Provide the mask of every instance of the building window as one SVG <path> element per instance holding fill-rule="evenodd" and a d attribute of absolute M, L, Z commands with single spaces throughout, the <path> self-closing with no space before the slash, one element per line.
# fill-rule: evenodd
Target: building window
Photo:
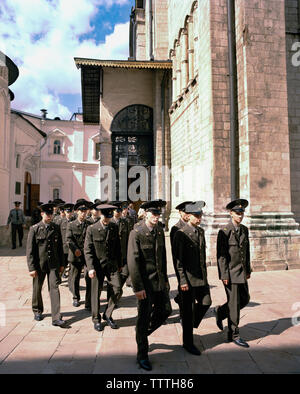
<path fill-rule="evenodd" d="M 20 154 L 17 154 L 16 159 L 16 168 L 20 168 Z"/>
<path fill-rule="evenodd" d="M 21 193 L 21 182 L 16 182 L 15 185 L 15 193 L 16 195 L 20 195 Z"/>
<path fill-rule="evenodd" d="M 99 160 L 100 158 L 100 143 L 95 143 L 95 160 Z"/>
<path fill-rule="evenodd" d="M 143 10 L 144 6 L 144 0 L 136 0 L 136 8 L 142 8 Z"/>
<path fill-rule="evenodd" d="M 61 198 L 60 197 L 60 189 L 58 188 L 54 188 L 53 191 L 53 200 Z"/>
<path fill-rule="evenodd" d="M 56 154 L 61 154 L 61 141 L 59 140 L 55 140 L 53 146 L 53 153 Z"/>

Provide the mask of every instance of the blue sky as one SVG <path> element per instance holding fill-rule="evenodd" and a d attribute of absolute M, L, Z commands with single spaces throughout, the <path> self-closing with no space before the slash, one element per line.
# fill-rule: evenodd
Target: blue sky
<path fill-rule="evenodd" d="M 128 55 L 129 27 L 129 20 L 131 9 L 135 2 L 134 0 L 71 0 L 8 0 L 0 0 L 0 50 L 12 59 L 19 68 L 20 75 L 16 82 L 10 87 L 15 95 L 15 99 L 12 103 L 12 108 L 40 115 L 40 108 L 47 108 L 50 119 L 58 115 L 62 119 L 68 119 L 82 106 L 81 99 L 80 71 L 75 66 L 74 57 L 81 57 L 105 59 L 127 59 Z"/>

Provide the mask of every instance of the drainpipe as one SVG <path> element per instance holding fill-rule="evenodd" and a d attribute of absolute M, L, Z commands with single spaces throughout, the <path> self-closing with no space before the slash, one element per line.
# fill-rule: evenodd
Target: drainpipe
<path fill-rule="evenodd" d="M 238 103 L 237 96 L 238 98 L 237 85 L 237 73 L 236 50 L 235 20 L 235 0 L 227 0 L 228 35 L 229 63 L 229 74 L 230 96 L 230 154 L 231 176 L 231 201 L 239 197 L 239 135 L 238 112 Z"/>
<path fill-rule="evenodd" d="M 153 49 L 153 11 L 152 0 L 149 0 L 149 58 L 152 62 L 154 60 Z"/>
<path fill-rule="evenodd" d="M 167 70 L 165 70 L 164 73 L 161 83 L 161 115 L 162 135 L 162 166 L 165 167 L 165 89 L 167 73 Z M 163 185 L 163 193 L 162 197 L 164 200 L 166 196 L 166 192 L 165 188 L 167 183 L 165 178 L 162 183 Z M 162 222 L 164 225 L 166 221 L 165 214 L 165 208 L 162 208 Z M 161 175 L 165 177 L 167 174 L 166 175 L 165 172 Z"/>

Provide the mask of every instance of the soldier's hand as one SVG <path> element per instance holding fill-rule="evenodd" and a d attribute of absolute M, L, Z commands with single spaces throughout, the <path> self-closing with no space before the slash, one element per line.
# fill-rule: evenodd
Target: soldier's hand
<path fill-rule="evenodd" d="M 140 300 L 146 299 L 146 291 L 144 290 L 140 291 L 135 293 L 136 297 Z"/>
<path fill-rule="evenodd" d="M 37 271 L 33 271 L 29 272 L 29 275 L 33 278 L 37 277 Z"/>
<path fill-rule="evenodd" d="M 61 275 L 64 271 L 65 269 L 65 267 L 64 266 L 60 266 L 59 271 Z"/>
<path fill-rule="evenodd" d="M 222 280 L 224 285 L 227 286 L 229 284 L 229 280 Z"/>
<path fill-rule="evenodd" d="M 188 291 L 189 289 L 189 288 L 188 284 L 184 284 L 186 285 L 181 285 L 180 287 L 182 291 Z"/>
<path fill-rule="evenodd" d="M 246 278 L 247 280 L 250 279 L 251 275 L 252 274 L 247 274 Z"/>
<path fill-rule="evenodd" d="M 76 249 L 75 251 L 75 255 L 76 257 L 80 257 L 81 256 L 81 252 L 80 249 Z"/>
<path fill-rule="evenodd" d="M 88 273 L 89 277 L 92 279 L 96 277 L 96 271 L 94 270 L 90 270 Z"/>

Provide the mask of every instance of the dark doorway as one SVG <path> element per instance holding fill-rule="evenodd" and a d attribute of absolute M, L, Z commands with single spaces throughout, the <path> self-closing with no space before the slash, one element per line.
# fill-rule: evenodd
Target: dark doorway
<path fill-rule="evenodd" d="M 148 189 L 147 200 L 151 195 L 150 184 L 150 169 L 154 162 L 153 139 L 153 110 L 147 106 L 137 104 L 129 106 L 121 110 L 114 118 L 111 129 L 112 133 L 112 165 L 116 172 L 116 183 L 117 199 L 120 199 L 120 183 L 125 179 L 120 179 L 126 172 L 127 190 L 133 182 L 139 178 L 138 174 L 135 178 L 128 177 L 129 170 L 135 166 L 141 166 L 147 169 L 148 175 Z M 133 201 L 136 210 L 142 201 L 137 201 Z M 126 199 L 131 201 L 128 195 Z"/>

